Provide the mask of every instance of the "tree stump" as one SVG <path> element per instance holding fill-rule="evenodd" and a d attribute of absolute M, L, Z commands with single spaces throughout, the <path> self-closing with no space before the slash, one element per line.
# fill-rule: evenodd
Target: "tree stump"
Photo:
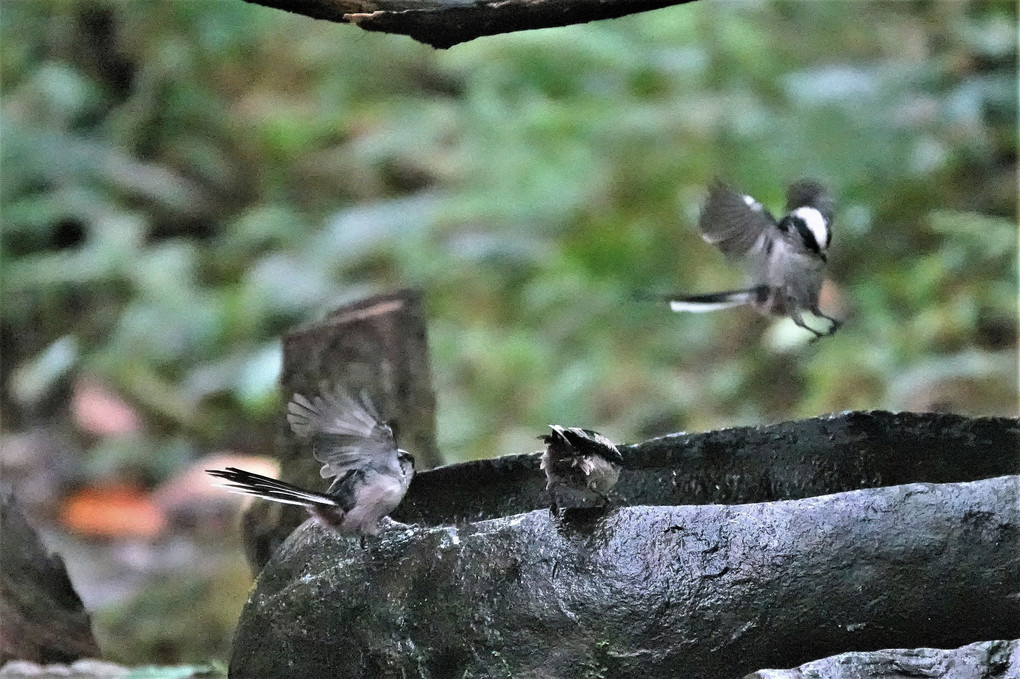
<path fill-rule="evenodd" d="M 18 507 L 12 494 L 0 496 L 0 666 L 10 660 L 22 660 L 40 663 L 61 663 L 99 655 L 99 650 L 91 631 L 90 618 L 69 579 L 62 558 L 58 555 L 49 553 Z"/>
<path fill-rule="evenodd" d="M 364 388 L 368 390 L 381 414 L 390 423 L 399 445 L 414 453 L 418 470 L 428 469 L 440 461 L 435 440 L 435 399 L 432 386 L 425 320 L 421 292 L 414 290 L 402 290 L 389 294 L 376 296 L 338 308 L 323 320 L 292 331 L 284 337 L 281 387 L 285 402 L 297 392 L 307 396 L 318 393 L 321 383 L 340 384 L 355 393 Z M 304 509 L 267 502 L 255 502 L 242 518 L 247 558 L 256 574 L 287 535 L 308 517 Z M 287 424 L 285 408 L 280 407 L 277 423 L 278 454 L 281 462 L 281 479 L 315 490 L 324 490 L 326 485 L 319 474 L 320 464 L 313 457 L 308 443 L 295 437 Z"/>

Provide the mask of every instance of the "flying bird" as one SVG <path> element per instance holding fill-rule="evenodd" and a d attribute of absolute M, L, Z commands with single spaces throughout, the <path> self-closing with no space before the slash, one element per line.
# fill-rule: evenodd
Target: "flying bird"
<path fill-rule="evenodd" d="M 696 295 L 657 295 L 676 312 L 707 312 L 748 304 L 764 315 L 787 315 L 797 325 L 813 333 L 815 339 L 832 334 L 842 325 L 842 321 L 824 314 L 819 307 L 819 298 L 827 262 L 835 204 L 830 194 L 821 184 L 812 180 L 800 180 L 790 185 L 787 192 L 786 215 L 779 221 L 760 203 L 750 196 L 741 194 L 716 179 L 700 214 L 699 228 L 705 241 L 718 247 L 729 260 L 742 262 L 747 270 L 748 286 L 738 290 Z M 824 333 L 807 326 L 803 317 L 806 311 L 830 322 Z"/>
<path fill-rule="evenodd" d="M 363 536 L 378 534 L 382 520 L 395 510 L 405 495 L 414 473 L 414 457 L 397 446 L 391 428 L 383 422 L 367 394 L 355 398 L 340 388 L 330 389 L 324 383 L 319 395 L 309 399 L 297 393 L 287 405 L 287 418 L 294 435 L 311 442 L 313 456 L 322 464 L 321 477 L 333 479 L 326 492 L 311 491 L 280 480 L 231 467 L 221 470 L 207 470 L 209 474 L 226 482 L 218 485 L 231 491 L 277 502 L 302 506 L 316 519 L 343 534 Z"/>
<path fill-rule="evenodd" d="M 604 506 L 609 502 L 608 493 L 616 484 L 624 461 L 619 451 L 610 439 L 592 430 L 577 428 L 567 428 L 557 425 L 550 425 L 551 433 L 539 437 L 547 446 L 541 458 L 540 468 L 545 471 L 551 502 L 551 512 L 558 515 L 560 508 Z"/>

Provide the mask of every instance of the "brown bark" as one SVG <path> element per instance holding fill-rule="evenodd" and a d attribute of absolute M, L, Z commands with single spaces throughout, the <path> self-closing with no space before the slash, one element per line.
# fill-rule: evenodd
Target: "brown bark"
<path fill-rule="evenodd" d="M 246 0 L 253 3 L 315 18 L 342 23 L 352 23 L 366 30 L 406 35 L 437 48 L 445 48 L 483 36 L 533 29 L 569 25 L 604 19 L 686 3 L 694 0 L 490 0 L 480 2 L 466 2 L 462 0 Z"/>
<path fill-rule="evenodd" d="M 70 661 L 80 658 L 98 656 L 99 650 L 92 633 L 88 614 L 69 580 L 62 557 L 48 552 L 15 503 L 13 494 L 0 498 L 0 665 L 14 659 L 45 663 Z"/>

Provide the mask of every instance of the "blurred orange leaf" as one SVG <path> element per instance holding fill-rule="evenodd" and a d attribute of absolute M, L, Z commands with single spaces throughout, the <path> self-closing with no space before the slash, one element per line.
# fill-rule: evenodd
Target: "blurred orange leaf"
<path fill-rule="evenodd" d="M 83 535 L 94 537 L 131 537 L 148 538 L 155 537 L 163 531 L 167 523 L 164 514 L 149 498 L 147 494 L 141 487 L 124 482 L 87 487 L 75 493 L 64 502 L 61 513 L 61 521 L 68 530 Z"/>

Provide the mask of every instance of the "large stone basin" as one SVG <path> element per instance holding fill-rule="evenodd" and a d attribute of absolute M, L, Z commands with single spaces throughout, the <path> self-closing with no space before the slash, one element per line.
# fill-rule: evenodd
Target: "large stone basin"
<path fill-rule="evenodd" d="M 979 640 L 1020 638 L 1020 428 L 1016 420 L 923 414 L 851 413 L 772 426 L 666 437 L 623 449 L 631 468 L 620 478 L 621 505 L 604 513 L 587 512 L 556 519 L 549 514 L 535 457 L 527 455 L 449 466 L 418 475 L 397 518 L 417 523 L 412 529 L 389 531 L 361 546 L 308 521 L 286 540 L 263 570 L 239 621 L 230 667 L 234 677 L 736 677 L 764 667 L 788 667 L 842 652 L 925 646 L 951 648 Z"/>

